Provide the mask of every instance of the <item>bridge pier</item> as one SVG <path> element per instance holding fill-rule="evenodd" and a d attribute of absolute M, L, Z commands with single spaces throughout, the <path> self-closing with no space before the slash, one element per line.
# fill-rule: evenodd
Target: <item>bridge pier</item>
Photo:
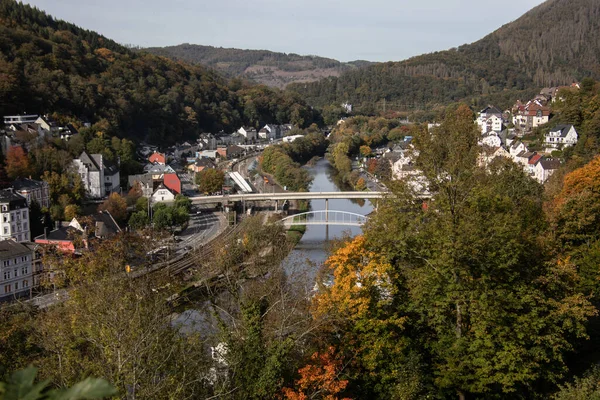
<path fill-rule="evenodd" d="M 278 200 L 275 200 L 275 212 L 279 211 L 278 210 Z"/>
<path fill-rule="evenodd" d="M 328 199 L 325 199 L 325 222 L 328 222 Z"/>

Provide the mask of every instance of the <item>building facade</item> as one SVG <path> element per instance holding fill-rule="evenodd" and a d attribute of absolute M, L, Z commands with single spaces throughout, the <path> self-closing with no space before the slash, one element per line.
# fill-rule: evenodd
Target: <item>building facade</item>
<path fill-rule="evenodd" d="M 37 202 L 39 206 L 49 208 L 50 206 L 50 201 L 49 186 L 47 182 L 34 180 L 24 178 L 26 179 L 19 179 L 13 182 L 13 188 L 15 192 L 25 197 L 29 206 L 30 206 L 33 201 Z"/>
<path fill-rule="evenodd" d="M 30 231 L 29 210 L 26 198 L 16 193 L 11 189 L 0 190 L 0 240 L 6 240 L 11 239 L 17 242 L 30 242 Z"/>
<path fill-rule="evenodd" d="M 90 154 L 85 151 L 79 157 L 73 161 L 74 168 L 81 178 L 87 193 L 90 198 L 105 198 L 113 192 L 119 192 L 120 176 L 118 167 L 107 162 L 101 154 Z"/>
<path fill-rule="evenodd" d="M 0 300 L 8 300 L 29 295 L 33 284 L 32 250 L 26 246 L 11 240 L 0 241 Z"/>

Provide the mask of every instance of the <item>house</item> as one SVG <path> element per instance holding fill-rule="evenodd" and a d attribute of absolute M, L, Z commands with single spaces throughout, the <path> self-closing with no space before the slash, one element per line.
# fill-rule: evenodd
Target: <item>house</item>
<path fill-rule="evenodd" d="M 67 124 L 66 126 L 60 127 L 58 131 L 58 135 L 62 140 L 69 141 L 73 136 L 78 134 L 79 133 L 77 129 L 71 124 Z"/>
<path fill-rule="evenodd" d="M 237 133 L 244 137 L 247 141 L 251 141 L 256 140 L 258 136 L 257 133 L 256 129 L 248 127 L 240 127 L 242 128 L 238 129 Z"/>
<path fill-rule="evenodd" d="M 104 239 L 109 238 L 121 232 L 122 230 L 108 211 L 102 211 L 89 216 L 74 218 L 68 223 L 58 222 L 55 229 L 36 237 L 34 240 L 36 244 L 51 245 L 55 246 L 61 251 L 72 254 L 88 248 L 90 239 Z"/>
<path fill-rule="evenodd" d="M 496 147 L 492 147 L 487 145 L 483 145 L 479 157 L 478 161 L 478 165 L 483 166 L 487 166 L 496 159 L 502 157 L 502 158 L 511 159 L 511 156 L 505 148 L 501 146 Z"/>
<path fill-rule="evenodd" d="M 524 151 L 513 157 L 513 161 L 516 163 L 521 165 L 525 171 L 527 171 L 529 163 L 532 158 L 538 154 L 534 152 Z"/>
<path fill-rule="evenodd" d="M 519 141 L 515 141 L 510 145 L 509 152 L 512 157 L 515 157 L 520 154 L 528 151 L 527 147 L 521 142 Z"/>
<path fill-rule="evenodd" d="M 151 199 L 152 203 L 166 202 L 170 202 L 174 201 L 175 197 L 175 193 L 168 188 L 163 184 L 162 184 L 157 187 L 157 188 L 153 194 L 152 193 Z"/>
<path fill-rule="evenodd" d="M 13 190 L 26 198 L 28 204 L 30 207 L 34 200 L 41 207 L 50 208 L 50 203 L 49 186 L 47 182 L 34 180 L 25 178 L 21 178 L 14 181 L 12 185 Z"/>
<path fill-rule="evenodd" d="M 482 133 L 493 132 L 500 132 L 502 129 L 502 122 L 503 124 L 502 115 L 502 111 L 496 107 L 489 105 L 481 110 L 478 115 L 476 122 L 479 128 Z"/>
<path fill-rule="evenodd" d="M 11 189 L 0 190 L 0 205 L 1 209 L 0 224 L 0 240 L 6 240 L 11 239 L 17 242 L 30 242 L 30 231 L 29 210 L 26 198 L 21 195 L 16 193 Z"/>
<path fill-rule="evenodd" d="M 181 180 L 180 179 L 177 174 L 178 173 L 165 173 L 163 176 L 163 182 L 164 186 L 171 190 L 176 194 L 181 194 L 182 190 Z"/>
<path fill-rule="evenodd" d="M 204 150 L 215 150 L 217 147 L 217 138 L 213 135 L 209 133 L 210 134 L 201 134 L 200 137 L 197 142 L 198 144 L 199 149 Z"/>
<path fill-rule="evenodd" d="M 288 135 L 290 131 L 292 131 L 294 127 L 292 124 L 282 124 L 284 125 L 280 125 L 280 137 L 283 137 Z"/>
<path fill-rule="evenodd" d="M 105 210 L 91 215 L 87 217 L 73 218 L 69 225 L 84 233 L 89 238 L 105 239 L 114 236 L 122 231 L 120 227 L 109 212 Z"/>
<path fill-rule="evenodd" d="M 281 137 L 281 130 L 279 126 L 270 124 L 266 124 L 258 133 L 259 138 L 267 140 L 268 139 L 274 139 L 280 137 Z"/>
<path fill-rule="evenodd" d="M 154 190 L 154 182 L 152 178 L 152 174 L 147 173 L 143 174 L 132 175 L 128 176 L 128 184 L 129 188 L 133 188 L 137 184 L 139 184 L 143 196 L 148 198 L 153 194 Z"/>
<path fill-rule="evenodd" d="M 578 135 L 574 126 L 572 125 L 559 125 L 552 129 L 545 135 L 544 142 L 547 147 L 554 148 L 563 148 L 575 145 L 578 140 Z"/>
<path fill-rule="evenodd" d="M 528 161 L 528 164 L 526 172 L 530 174 L 530 175 L 534 175 L 535 173 L 535 167 L 542 157 L 542 155 L 538 154 L 533 155 Z"/>
<path fill-rule="evenodd" d="M 16 298 L 30 295 L 33 284 L 33 269 L 32 264 L 33 254 L 30 248 L 22 244 L 12 240 L 4 240 L 0 242 L 0 301 L 4 301 Z"/>
<path fill-rule="evenodd" d="M 120 192 L 120 175 L 118 167 L 106 161 L 102 154 L 89 154 L 84 150 L 78 159 L 73 160 L 73 166 L 75 171 L 81 178 L 86 191 L 89 197 L 97 199 L 107 197 L 111 192 Z"/>
<path fill-rule="evenodd" d="M 150 163 L 155 164 L 166 165 L 166 158 L 165 154 L 155 151 L 149 156 L 148 160 Z"/>
<path fill-rule="evenodd" d="M 51 118 L 47 115 L 43 115 L 43 116 L 38 117 L 35 122 L 35 123 L 39 125 L 42 130 L 49 134 L 54 134 L 59 132 L 59 125 Z"/>
<path fill-rule="evenodd" d="M 529 131 L 532 129 L 547 123 L 549 121 L 550 109 L 542 104 L 539 100 L 531 100 L 527 104 L 523 104 L 518 100 L 513 109 L 513 124 L 518 130 L 525 131 Z"/>
<path fill-rule="evenodd" d="M 556 159 L 542 158 L 537 162 L 534 168 L 534 177 L 537 181 L 541 183 L 545 183 L 550 176 L 560 167 L 560 161 Z"/>
<path fill-rule="evenodd" d="M 214 160 L 215 160 L 220 153 L 216 150 L 204 150 L 196 152 L 195 157 L 196 158 L 208 158 Z M 223 153 L 225 153 L 224 150 Z"/>
<path fill-rule="evenodd" d="M 501 146 L 502 145 L 502 141 L 500 137 L 494 132 L 490 132 L 492 133 L 484 134 L 484 135 L 481 141 L 481 144 L 493 148 L 497 148 Z"/>
<path fill-rule="evenodd" d="M 187 168 L 191 171 L 197 173 L 203 171 L 204 169 L 211 168 L 216 168 L 216 165 L 211 159 L 207 158 L 198 158 L 200 159 L 196 159 L 194 163 L 190 164 Z"/>

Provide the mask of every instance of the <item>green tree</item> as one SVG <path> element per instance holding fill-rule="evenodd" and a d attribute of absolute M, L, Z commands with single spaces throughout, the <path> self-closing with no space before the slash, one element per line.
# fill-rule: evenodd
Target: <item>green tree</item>
<path fill-rule="evenodd" d="M 220 192 L 224 183 L 224 172 L 216 169 L 208 168 L 196 174 L 195 181 L 199 186 L 199 190 L 203 193 L 211 193 Z"/>
<path fill-rule="evenodd" d="M 158 209 L 155 207 L 153 212 L 152 221 L 156 230 L 165 230 L 170 229 L 174 224 L 172 208 L 170 207 L 159 207 Z"/>
<path fill-rule="evenodd" d="M 139 230 L 145 227 L 149 224 L 149 221 L 148 216 L 146 211 L 137 211 L 132 214 L 129 220 L 129 225 L 132 229 L 137 230 Z"/>
<path fill-rule="evenodd" d="M 537 236 L 543 228 L 541 187 L 511 162 L 499 161 L 485 168 L 478 166 L 478 133 L 474 125 L 471 111 L 465 106 L 448 111 L 443 124 L 431 134 L 424 129 L 415 137 L 416 165 L 427 181 L 432 197 L 424 208 L 415 193 L 401 182 L 393 189 L 397 197 L 381 209 L 369 225 L 366 236 L 374 251 L 388 257 L 401 277 L 397 282 L 405 293 L 411 310 L 417 314 L 416 324 L 426 331 L 422 351 L 431 362 L 430 366 L 436 387 L 455 393 L 462 399 L 471 393 L 485 396 L 499 390 L 506 393 L 525 392 L 533 382 L 556 381 L 564 372 L 564 354 L 572 349 L 574 339 L 585 335 L 584 322 L 595 312 L 588 301 L 576 290 L 577 276 L 572 263 L 550 260 L 544 254 Z"/>

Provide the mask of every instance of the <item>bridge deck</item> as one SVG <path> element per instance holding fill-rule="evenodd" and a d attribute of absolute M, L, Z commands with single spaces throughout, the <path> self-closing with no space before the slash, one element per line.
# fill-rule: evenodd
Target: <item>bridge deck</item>
<path fill-rule="evenodd" d="M 388 192 L 367 192 L 353 191 L 351 192 L 295 192 L 273 193 L 262 193 L 238 194 L 215 196 L 205 196 L 189 197 L 193 203 L 220 203 L 232 201 L 250 201 L 301 200 L 324 199 L 380 199 L 390 195 Z"/>

